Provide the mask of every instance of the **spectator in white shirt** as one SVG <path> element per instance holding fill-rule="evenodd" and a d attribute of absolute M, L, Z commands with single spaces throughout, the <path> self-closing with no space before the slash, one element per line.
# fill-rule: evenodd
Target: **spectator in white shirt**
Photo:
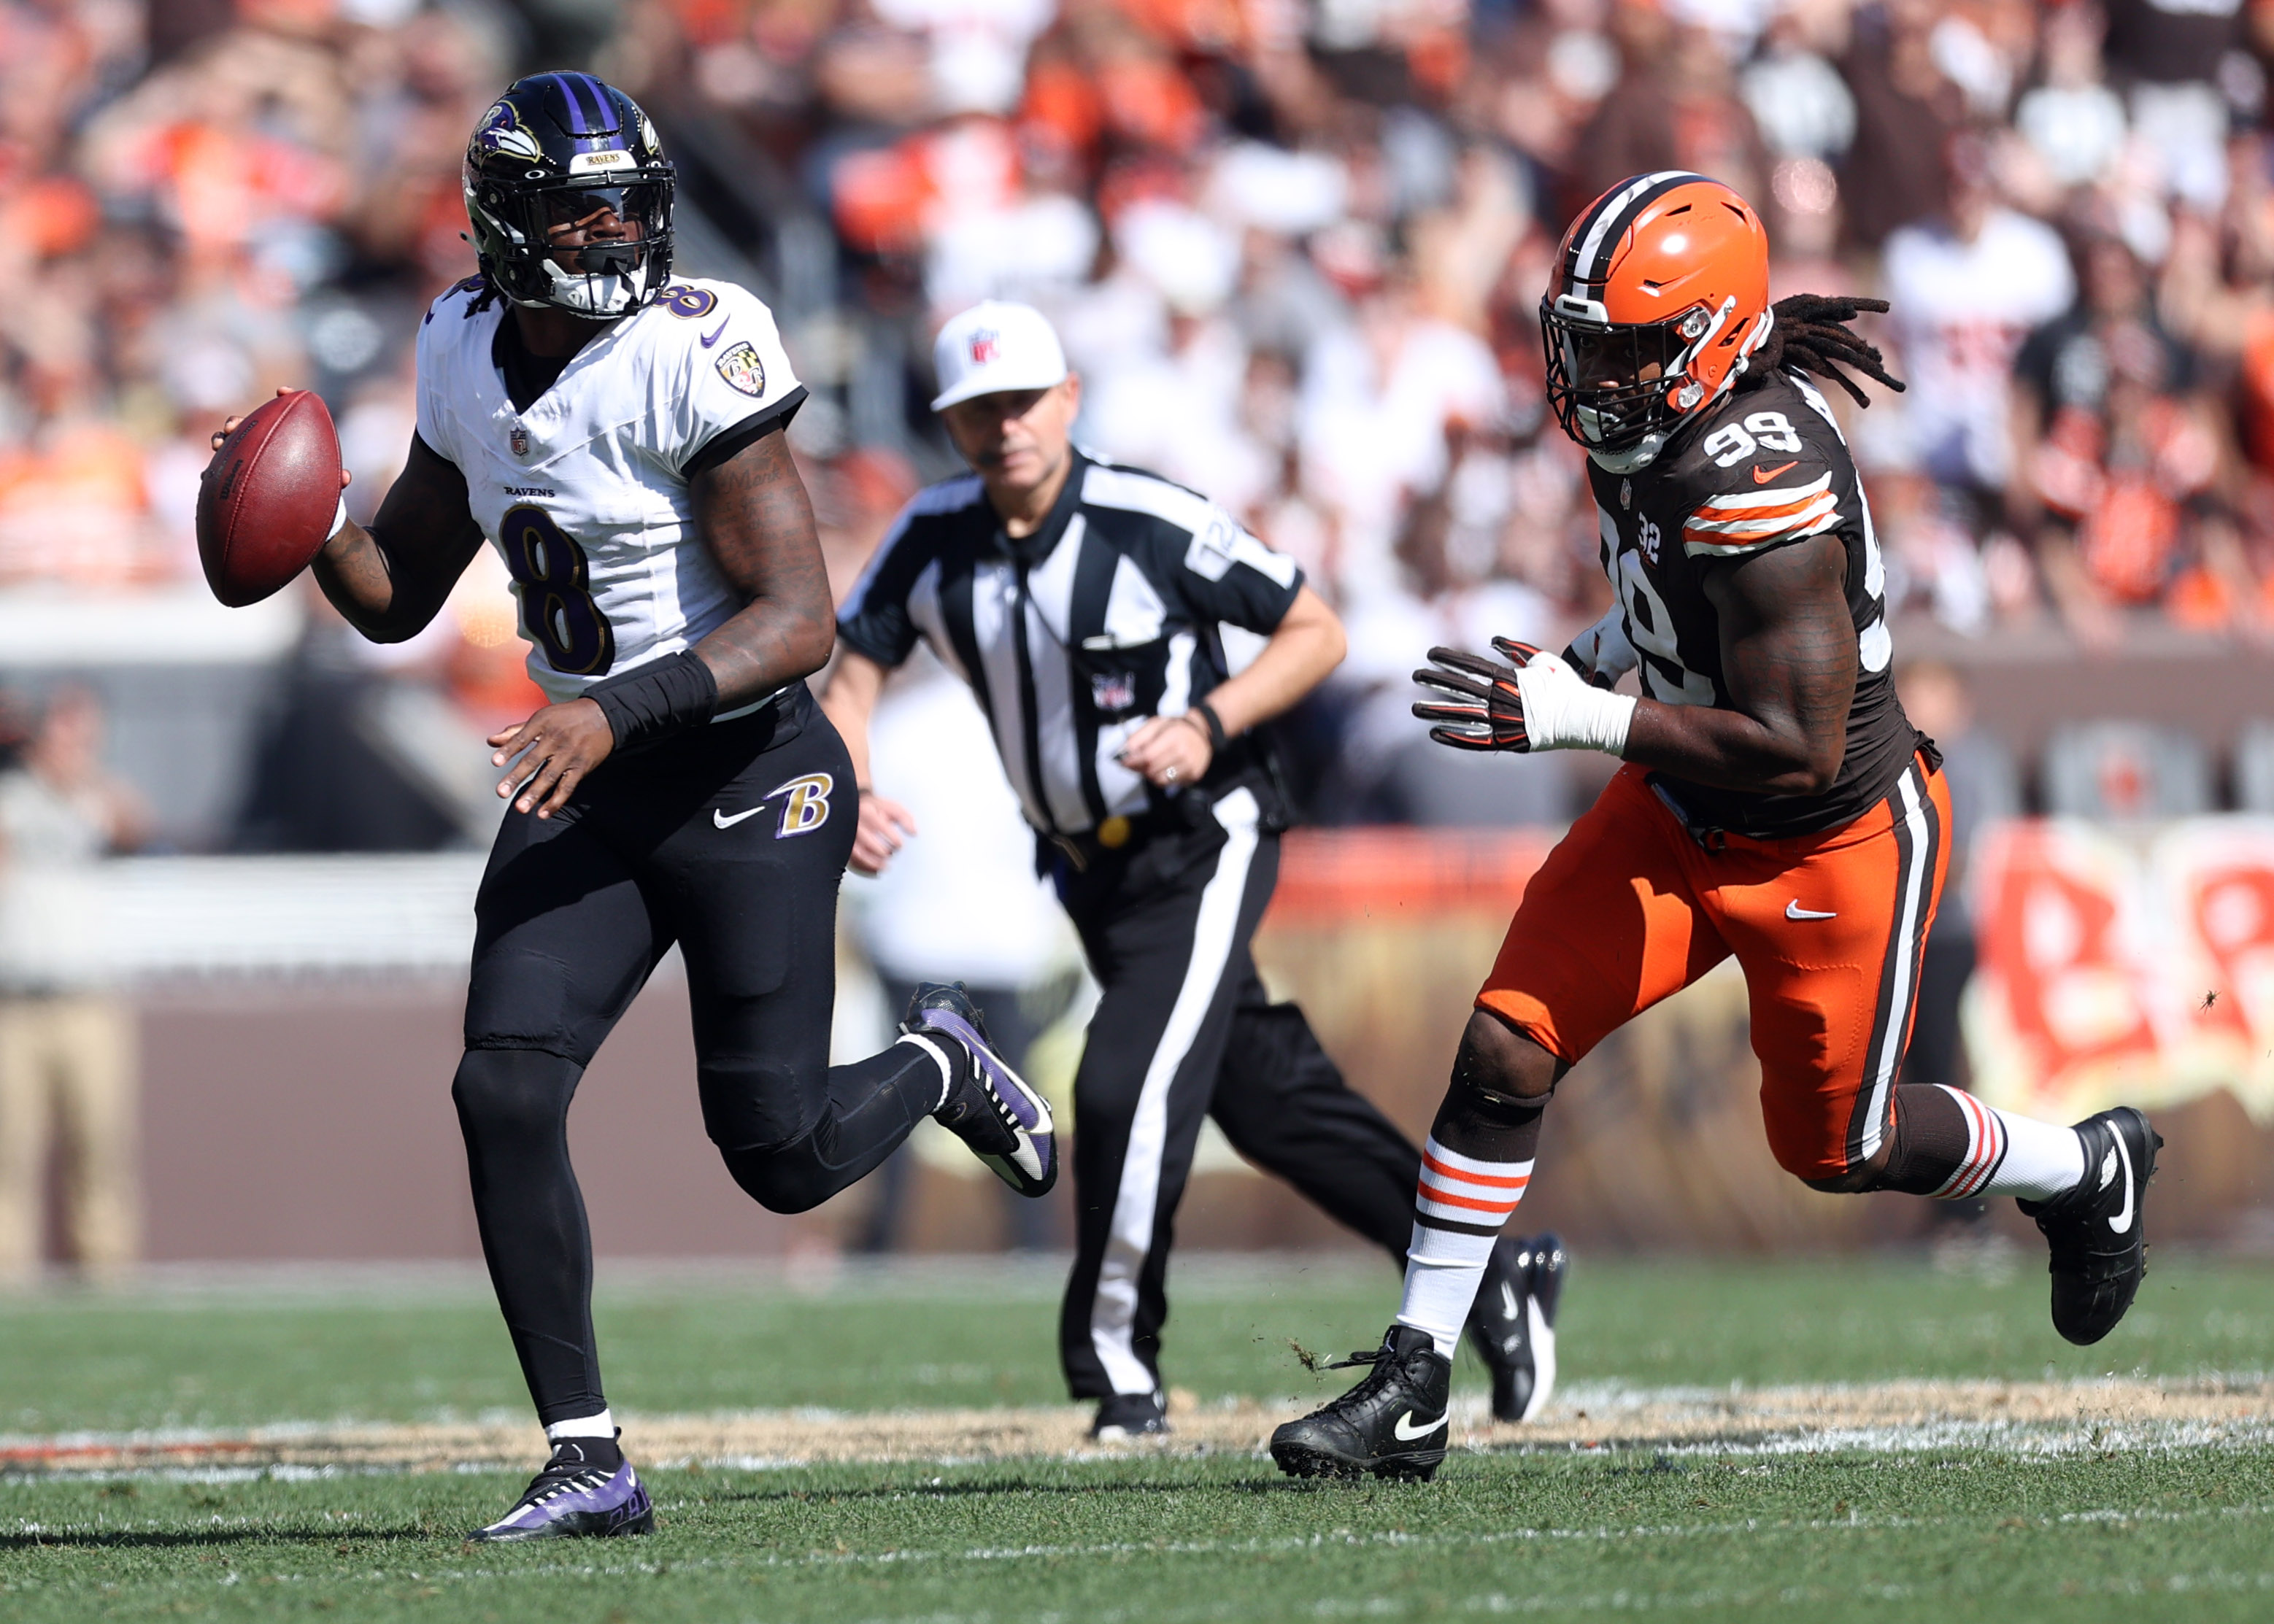
<path fill-rule="evenodd" d="M 1901 402 L 1916 462 L 1939 481 L 1994 503 L 2007 479 L 2009 383 L 2014 355 L 2030 330 L 2067 309 L 2074 295 L 2074 279 L 2067 249 L 2052 228 L 2001 205 L 1992 184 L 1987 140 L 1970 132 L 1954 138 L 1949 147 L 1950 204 L 1946 216 L 1902 227 L 1888 238 L 1884 262 L 1885 284 L 1909 388 Z"/>

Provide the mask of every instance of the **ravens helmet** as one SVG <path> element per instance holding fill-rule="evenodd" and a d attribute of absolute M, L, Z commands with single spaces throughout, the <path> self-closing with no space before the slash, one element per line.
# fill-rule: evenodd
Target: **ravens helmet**
<path fill-rule="evenodd" d="M 621 316 L 650 303 L 668 282 L 671 261 L 674 167 L 664 158 L 651 123 L 627 94 L 587 73 L 557 71 L 516 80 L 485 114 L 468 145 L 463 173 L 464 196 L 480 267 L 491 286 L 518 305 L 556 308 L 598 320 Z"/>
<path fill-rule="evenodd" d="M 1769 301 L 1767 237 L 1756 212 L 1730 187 L 1699 174 L 1665 171 L 1635 177 L 1609 189 L 1579 214 L 1562 240 L 1553 282 L 1540 304 L 1549 400 L 1565 432 L 1610 472 L 1630 471 L 1648 464 L 1682 423 L 1732 387 L 1773 327 Z"/>

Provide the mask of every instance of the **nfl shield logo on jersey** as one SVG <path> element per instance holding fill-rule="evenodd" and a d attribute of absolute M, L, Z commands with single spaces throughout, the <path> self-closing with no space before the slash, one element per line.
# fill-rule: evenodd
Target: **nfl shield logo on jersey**
<path fill-rule="evenodd" d="M 743 342 L 735 344 L 717 360 L 716 366 L 720 376 L 734 388 L 753 397 L 762 396 L 766 387 L 763 363 L 750 342 Z"/>
<path fill-rule="evenodd" d="M 516 423 L 510 429 L 508 438 L 511 451 L 516 457 L 526 457 L 530 448 L 530 436 L 524 425 Z"/>

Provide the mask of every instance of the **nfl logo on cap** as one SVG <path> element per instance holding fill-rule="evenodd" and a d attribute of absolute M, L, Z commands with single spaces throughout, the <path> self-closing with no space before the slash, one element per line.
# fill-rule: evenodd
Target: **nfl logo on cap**
<path fill-rule="evenodd" d="M 1027 304 L 990 301 L 959 313 L 942 327 L 935 342 L 934 359 L 940 390 L 930 404 L 935 411 L 983 395 L 1048 389 L 1065 380 L 1069 372 L 1058 335 L 1041 312 Z"/>

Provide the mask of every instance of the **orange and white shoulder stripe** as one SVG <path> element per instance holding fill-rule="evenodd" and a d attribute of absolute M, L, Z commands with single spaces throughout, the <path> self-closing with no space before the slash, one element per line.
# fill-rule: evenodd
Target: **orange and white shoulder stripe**
<path fill-rule="evenodd" d="M 1832 529 L 1838 521 L 1838 506 L 1828 471 L 1806 485 L 1734 492 L 1710 497 L 1687 517 L 1683 531 L 1684 550 L 1691 555 L 1732 555 L 1751 551 L 1775 542 L 1800 538 Z"/>
<path fill-rule="evenodd" d="M 1425 1144 L 1417 1193 L 1417 1215 L 1426 1221 L 1431 1219 L 1469 1226 L 1497 1226 L 1515 1210 L 1529 1181 L 1533 1163 L 1489 1162 L 1459 1154 L 1445 1148 L 1432 1137 Z"/>

